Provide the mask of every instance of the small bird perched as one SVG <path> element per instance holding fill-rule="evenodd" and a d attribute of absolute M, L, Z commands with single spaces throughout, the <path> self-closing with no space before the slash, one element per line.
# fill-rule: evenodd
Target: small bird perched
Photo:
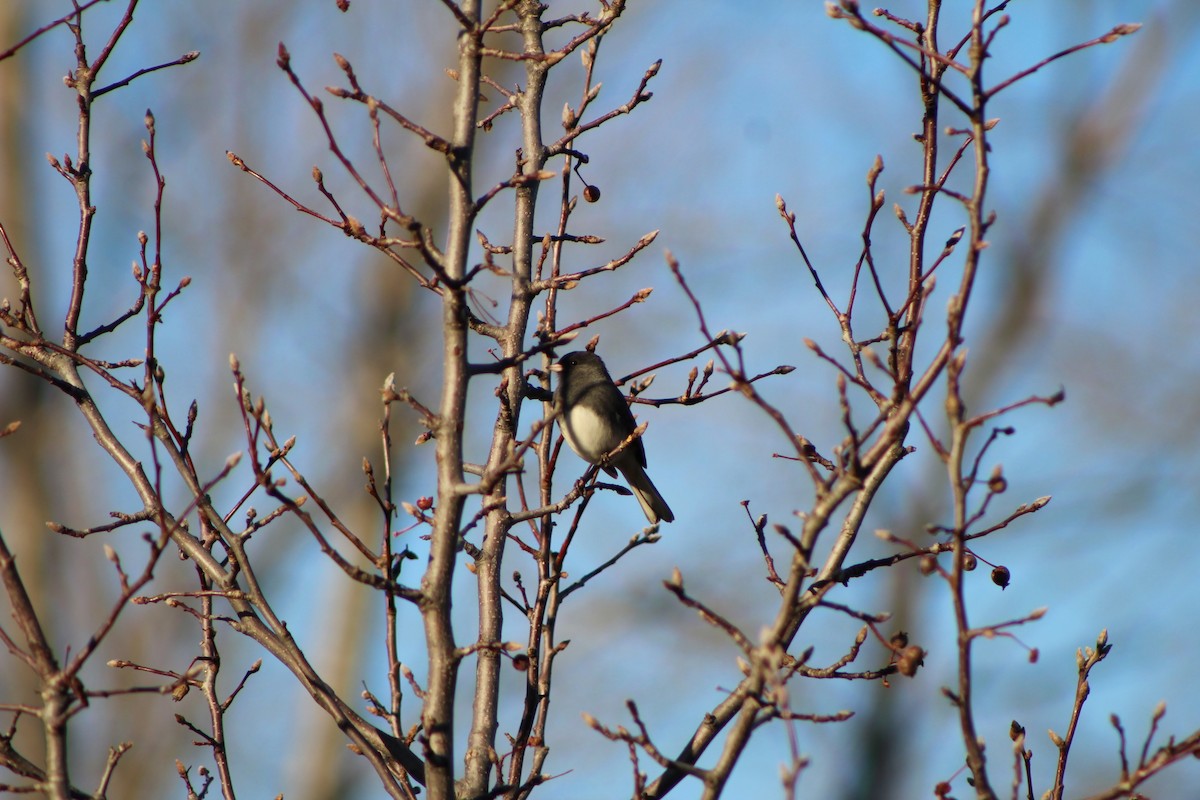
<path fill-rule="evenodd" d="M 555 395 L 555 406 L 564 437 L 573 451 L 590 464 L 598 464 L 635 432 L 637 425 L 625 398 L 614 382 L 601 359 L 592 352 L 576 351 L 564 355 L 552 369 L 560 374 Z M 652 523 L 674 521 L 673 513 L 645 472 L 646 462 L 645 449 L 639 436 L 601 466 L 612 476 L 619 470 L 637 498 L 648 520 Z"/>

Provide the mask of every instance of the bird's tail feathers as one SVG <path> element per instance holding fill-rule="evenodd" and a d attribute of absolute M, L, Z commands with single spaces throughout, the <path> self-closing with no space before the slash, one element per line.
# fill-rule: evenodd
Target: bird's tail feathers
<path fill-rule="evenodd" d="M 660 521 L 669 522 L 674 521 L 674 514 L 645 471 L 640 465 L 635 463 L 631 465 L 622 465 L 621 471 L 641 506 L 648 520 L 653 524 Z"/>

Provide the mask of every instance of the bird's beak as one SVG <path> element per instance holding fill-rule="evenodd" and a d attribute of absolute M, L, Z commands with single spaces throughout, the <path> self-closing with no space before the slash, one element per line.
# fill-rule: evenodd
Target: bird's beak
<path fill-rule="evenodd" d="M 563 367 L 561 363 L 555 363 L 549 367 L 549 371 L 556 373 L 559 373 L 563 371 Z"/>

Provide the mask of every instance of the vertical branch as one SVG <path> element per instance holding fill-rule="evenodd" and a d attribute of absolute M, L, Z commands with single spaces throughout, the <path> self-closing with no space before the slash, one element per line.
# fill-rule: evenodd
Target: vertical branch
<path fill-rule="evenodd" d="M 199 580 L 202 592 L 200 622 L 202 630 L 201 651 L 204 673 L 202 681 L 202 690 L 208 704 L 210 714 L 211 738 L 210 743 L 224 796 L 229 800 L 234 798 L 234 787 L 226 744 L 225 721 L 225 706 L 219 698 L 217 680 L 221 664 L 220 654 L 216 642 L 216 628 L 213 617 L 213 597 L 211 593 L 212 581 L 200 571 Z"/>
<path fill-rule="evenodd" d="M 70 350 L 76 349 L 77 332 L 87 277 L 87 260 L 92 221 L 95 213 L 90 194 L 90 131 L 92 98 L 91 92 L 94 76 L 87 62 L 85 46 L 82 37 L 82 16 L 78 14 L 69 26 L 76 39 L 76 70 L 68 80 L 71 87 L 78 93 L 78 111 L 76 157 L 74 166 L 68 157 L 64 166 L 77 195 L 80 217 L 73 266 L 71 293 L 64 324 L 63 346 Z"/>
<path fill-rule="evenodd" d="M 459 35 L 458 88 L 454 103 L 453 128 L 450 153 L 449 227 L 445 253 L 446 286 L 442 293 L 443 375 L 442 398 L 436 423 L 438 503 L 432 534 L 429 563 L 422 581 L 421 607 L 429 656 L 429 685 L 422 714 L 427 758 L 426 779 L 431 800 L 448 800 L 455 796 L 453 727 L 455 686 L 459 662 L 451 620 L 452 580 L 456 562 L 464 501 L 463 440 L 468 377 L 467 350 L 467 307 L 464 281 L 469 253 L 469 240 L 474 219 L 474 199 L 472 195 L 472 162 L 480 84 L 480 0 L 464 0 L 458 6 L 463 27 Z"/>
<path fill-rule="evenodd" d="M 916 337 L 926 295 L 923 288 L 925 241 L 937 192 L 940 85 L 947 68 L 942 61 L 922 54 L 921 61 L 923 68 L 919 74 L 919 90 L 923 107 L 921 140 L 923 155 L 921 193 L 917 213 L 910 232 L 909 297 L 901 335 L 897 337 L 892 366 L 898 387 L 910 388 L 914 373 L 913 364 Z M 940 18 L 940 0 L 929 0 L 925 27 L 918 38 L 927 53 L 938 53 L 938 29 Z"/>
<path fill-rule="evenodd" d="M 959 291 L 951 300 L 948 314 L 949 342 L 956 348 L 962 341 L 962 325 L 976 276 L 982 251 L 986 247 L 985 236 L 989 223 L 985 220 L 984 203 L 989 177 L 986 113 L 988 94 L 983 84 L 983 65 L 987 55 L 983 29 L 985 12 L 983 0 L 976 0 L 969 49 L 971 67 L 970 78 L 973 99 L 970 116 L 975 162 L 975 170 L 973 194 L 966 204 L 969 224 L 970 245 L 966 253 Z"/>
<path fill-rule="evenodd" d="M 977 796 L 981 798 L 995 798 L 986 769 L 986 757 L 975 728 L 972 692 L 972 639 L 965 601 L 967 502 L 969 483 L 963 472 L 966 442 L 972 426 L 965 421 L 960 378 L 965 362 L 965 352 L 960 352 L 948 364 L 946 412 L 951 431 L 951 446 L 947 463 L 953 498 L 953 564 L 951 586 L 957 631 L 958 673 L 957 706 L 967 759 Z M 970 36 L 969 55 L 971 65 L 970 80 L 973 98 L 970 115 L 975 163 L 973 192 L 966 204 L 969 221 L 969 245 L 965 258 L 959 291 L 951 298 L 947 315 L 947 345 L 955 349 L 961 344 L 963 320 L 985 243 L 986 223 L 984 217 L 984 206 L 988 182 L 988 151 L 985 108 L 987 96 L 983 83 L 983 66 L 987 51 L 984 39 L 985 2 L 976 0 Z"/>
<path fill-rule="evenodd" d="M 533 602 L 526 601 L 525 614 L 529 620 L 524 708 L 515 738 L 509 769 L 509 785 L 520 786 L 528 748 L 538 738 L 529 771 L 531 775 L 540 773 L 548 750 L 545 744 L 545 730 L 548 714 L 553 663 L 557 650 L 554 645 L 554 630 L 561 597 L 557 555 L 552 551 L 554 523 L 548 515 L 535 523 L 537 551 L 533 558 L 538 581 Z M 571 205 L 569 156 L 562 169 L 559 217 L 553 245 L 542 244 L 542 258 L 551 257 L 551 278 L 558 276 Z M 552 503 L 551 484 L 554 437 L 545 433 L 537 444 L 537 459 L 539 466 L 539 504 L 544 506 Z M 547 289 L 539 331 L 548 333 L 557 329 L 556 302 L 557 289 L 552 285 Z M 542 421 L 547 424 L 554 416 L 548 403 L 543 411 Z M 529 796 L 531 788 L 512 796 L 522 798 Z M 526 127 L 526 133 L 541 125 L 536 121 Z"/>
<path fill-rule="evenodd" d="M 15 558 L 0 534 L 0 577 L 13 610 L 13 616 L 22 632 L 26 649 L 17 653 L 36 673 L 40 679 L 42 700 L 41 714 L 45 745 L 45 780 L 42 789 L 48 797 L 64 800 L 70 796 L 67 754 L 67 734 L 66 721 L 71 687 L 62 680 L 63 674 L 46 637 L 34 607 L 15 564 Z"/>
<path fill-rule="evenodd" d="M 388 669 L 388 718 L 393 736 L 402 737 L 401 714 L 403 695 L 400 681 L 401 667 L 398 645 L 397 591 L 390 580 L 385 592 L 385 625 L 384 638 Z M 381 546 L 382 562 L 385 566 L 385 575 L 399 576 L 399 565 L 393 552 L 392 537 L 392 527 L 396 508 L 393 498 L 394 481 L 392 472 L 391 397 L 385 399 L 383 417 L 380 427 L 384 470 L 383 496 L 378 498 L 383 517 Z M 384 389 L 395 391 L 390 375 Z M 403 560 L 403 554 L 398 557 Z"/>
<path fill-rule="evenodd" d="M 524 388 L 521 359 L 517 358 L 522 351 L 534 295 L 531 281 L 533 257 L 535 208 L 540 182 L 537 178 L 546 160 L 540 120 L 543 94 L 549 65 L 544 58 L 542 13 L 545 7 L 535 0 L 522 0 L 516 7 L 523 44 L 526 85 L 518 100 L 522 131 L 520 174 L 531 178 L 516 185 L 510 306 L 507 324 L 499 333 L 498 344 L 509 367 L 504 371 L 499 394 L 499 405 L 485 474 L 491 483 L 485 502 L 493 507 L 487 518 L 485 539 L 475 562 L 478 583 L 479 637 L 472 725 L 468 741 L 464 787 L 470 796 L 484 795 L 493 761 L 497 728 L 501 654 L 498 648 L 486 645 L 501 641 L 503 617 L 500 577 L 506 537 L 511 524 L 504 502 L 507 486 L 505 476 L 514 447 Z"/>
<path fill-rule="evenodd" d="M 92 222 L 96 211 L 91 202 L 90 182 L 91 174 L 91 114 L 93 99 L 93 85 L 99 72 L 121 36 L 132 21 L 138 0 L 129 0 L 124 14 L 101 53 L 94 63 L 89 64 L 82 35 L 82 9 L 78 9 L 73 22 L 67 23 L 76 40 L 76 71 L 67 78 L 67 85 L 78 93 L 77 153 L 74 167 L 68 158 L 64 174 L 68 176 L 77 194 L 80 216 L 73 266 L 70 301 L 65 315 L 63 344 L 66 349 L 74 350 L 77 344 L 77 334 L 87 276 L 87 260 Z"/>
<path fill-rule="evenodd" d="M 968 481 L 963 477 L 963 465 L 970 424 L 964 421 L 959 377 L 965 361 L 960 355 L 949 364 L 946 410 L 951 429 L 951 441 L 947 462 L 948 475 L 952 492 L 954 524 L 953 535 L 953 567 L 949 578 L 957 636 L 956 648 L 958 655 L 957 690 L 952 700 L 959 713 L 959 721 L 967 757 L 967 765 L 971 771 L 978 798 L 995 798 L 988 780 L 985 755 L 975 728 L 972 687 L 972 635 L 966 609 L 965 587 L 967 551 L 966 542 Z"/>

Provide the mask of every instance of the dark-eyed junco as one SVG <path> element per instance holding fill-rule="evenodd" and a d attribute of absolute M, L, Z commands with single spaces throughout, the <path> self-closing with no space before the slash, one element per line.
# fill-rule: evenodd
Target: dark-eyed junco
<path fill-rule="evenodd" d="M 626 400 L 610 376 L 602 360 L 592 352 L 576 351 L 564 355 L 552 369 L 559 373 L 555 399 L 555 405 L 564 437 L 573 451 L 590 464 L 598 464 L 632 434 L 637 426 Z M 643 441 L 639 438 L 634 440 L 606 463 L 603 468 L 612 476 L 619 469 L 637 498 L 648 520 L 652 523 L 674 521 L 673 513 L 645 472 L 646 459 Z"/>

